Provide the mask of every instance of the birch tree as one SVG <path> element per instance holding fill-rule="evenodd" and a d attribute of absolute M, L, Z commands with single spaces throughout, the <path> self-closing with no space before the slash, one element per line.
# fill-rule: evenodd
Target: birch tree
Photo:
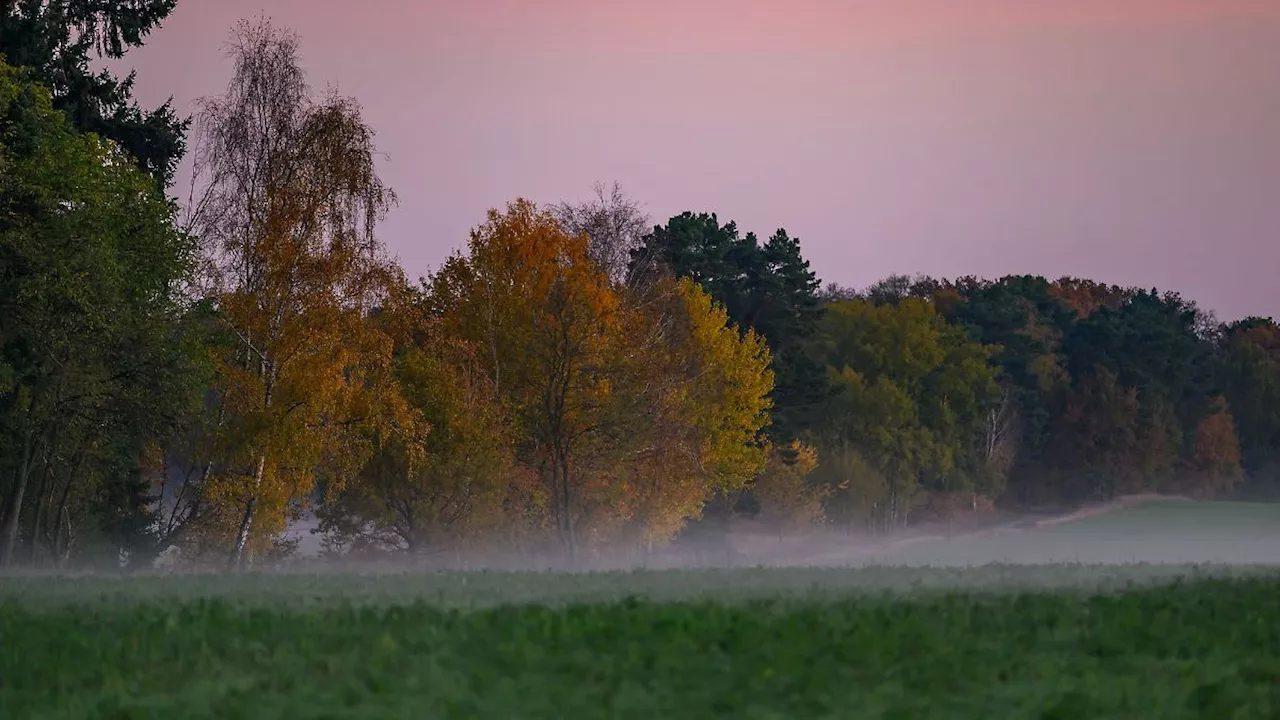
<path fill-rule="evenodd" d="M 219 501 L 238 507 L 230 540 L 229 564 L 239 568 L 253 549 L 261 549 L 285 524 L 288 512 L 310 493 L 321 462 L 347 456 L 332 450 L 350 424 L 371 420 L 370 395 L 378 395 L 390 380 L 391 341 L 366 320 L 396 274 L 374 233 L 395 198 L 376 173 L 374 135 L 353 99 L 332 95 L 317 100 L 299 63 L 297 37 L 266 22 L 237 25 L 230 46 L 235 74 L 223 95 L 201 101 L 197 130 L 196 183 L 189 209 L 189 223 L 206 244 L 218 316 L 231 339 L 217 362 L 222 461 L 211 479 Z"/>

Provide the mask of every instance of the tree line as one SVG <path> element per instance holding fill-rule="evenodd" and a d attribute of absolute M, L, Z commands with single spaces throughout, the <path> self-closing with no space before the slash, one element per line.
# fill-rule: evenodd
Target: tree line
<path fill-rule="evenodd" d="M 375 136 L 354 98 L 314 92 L 299 61 L 297 37 L 264 21 L 236 26 L 229 49 L 235 68 L 224 93 L 201 101 L 192 121 L 178 117 L 169 104 L 144 112 L 131 97 L 132 81 L 89 69 L 94 56 L 121 57 L 172 12 L 175 2 L 46 1 L 5 5 L 0 26 L 0 565 L 65 566 L 111 562 L 142 568 L 171 548 L 188 564 L 241 567 L 291 553 L 290 524 L 313 517 L 328 553 L 341 555 L 500 551 L 581 556 L 609 547 L 648 552 L 687 533 L 738 518 L 781 533 L 821 525 L 872 531 L 1003 505 L 1069 505 L 1138 492 L 1270 497 L 1280 488 L 1280 327 L 1261 317 L 1223 324 L 1177 295 L 1071 279 L 892 277 L 863 290 L 821 285 L 795 238 L 780 228 L 765 241 L 710 213 L 687 212 L 655 225 L 617 185 L 584 202 L 542 206 L 521 198 L 491 211 L 436 273 L 412 282 L 380 243 L 377 226 L 397 201 L 378 175 Z M 173 174 L 190 141 L 194 180 L 183 203 L 169 198 Z"/>

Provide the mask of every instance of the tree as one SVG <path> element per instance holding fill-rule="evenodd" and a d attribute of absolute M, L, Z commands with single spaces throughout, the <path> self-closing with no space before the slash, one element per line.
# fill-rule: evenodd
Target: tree
<path fill-rule="evenodd" d="M 797 443 L 785 453 L 771 453 L 768 464 L 753 482 L 754 495 L 759 505 L 758 519 L 767 527 L 781 534 L 787 531 L 810 528 L 821 522 L 824 516 L 823 502 L 831 489 L 811 482 L 810 477 L 818 467 L 818 455 L 814 448 Z"/>
<path fill-rule="evenodd" d="M 768 418 L 768 394 L 772 384 L 767 348 L 754 333 L 742 334 L 729 324 L 725 311 L 692 283 L 656 278 L 637 288 L 615 288 L 590 257 L 586 235 L 567 233 L 554 216 L 518 199 L 474 231 L 466 254 L 452 257 L 431 280 L 430 304 L 445 333 L 479 346 L 491 381 L 511 412 L 519 434 L 518 459 L 541 477 L 563 551 L 572 559 L 582 549 L 620 541 L 647 546 L 667 539 L 700 510 L 711 490 L 741 487 L 764 463 L 757 434 Z"/>
<path fill-rule="evenodd" d="M 1113 285 L 1106 285 L 1087 279 L 1064 277 L 1053 282 L 1050 287 L 1051 293 L 1077 314 L 1082 319 L 1086 319 L 1103 307 L 1114 311 L 1119 309 L 1132 295 L 1132 290 Z"/>
<path fill-rule="evenodd" d="M 1079 375 L 1096 365 L 1104 366 L 1117 375 L 1122 384 L 1133 387 L 1145 395 L 1157 396 L 1171 403 L 1179 419 L 1189 428 L 1205 413 L 1211 381 L 1213 344 L 1200 334 L 1201 314 L 1195 305 L 1171 293 L 1152 292 L 1134 291 L 1115 309 L 1103 306 L 1075 325 L 1064 338 L 1063 350 L 1069 374 Z"/>
<path fill-rule="evenodd" d="M 742 333 L 728 321 L 727 312 L 697 285 L 687 279 L 668 281 L 649 287 L 650 297 L 670 287 L 669 306 L 632 303 L 652 310 L 637 316 L 644 333 L 628 332 L 622 337 L 655 337 L 659 341 L 626 348 L 621 375 L 627 384 L 619 388 L 631 399 L 623 409 L 633 450 L 621 462 L 644 465 L 631 491 L 639 503 L 635 526 L 647 546 L 670 539 L 689 521 L 700 519 L 710 498 L 737 494 L 764 468 L 770 453 L 761 435 L 768 424 L 773 376 L 767 344 L 752 331 Z"/>
<path fill-rule="evenodd" d="M 888 523 L 904 522 L 914 496 L 921 490 L 940 492 L 998 492 L 1002 478 L 987 445 L 992 411 L 999 411 L 1001 396 L 994 369 L 988 363 L 993 349 L 971 341 L 962 330 L 947 323 L 928 301 L 909 297 L 894 304 L 877 305 L 865 299 L 830 303 L 812 351 L 828 369 L 829 381 L 837 391 L 823 408 L 828 424 L 817 445 L 824 458 L 829 452 L 869 464 L 886 484 L 885 503 L 879 509 Z M 828 478 L 845 485 L 845 478 Z"/>
<path fill-rule="evenodd" d="M 1089 372 L 1079 374 L 1071 386 L 1062 412 L 1053 418 L 1050 467 L 1060 475 L 1048 499 L 1072 502 L 1105 500 L 1125 492 L 1132 492 L 1142 488 L 1141 465 L 1138 458 L 1140 439 L 1138 433 L 1141 408 L 1137 389 L 1123 385 L 1117 375 L 1105 367 L 1097 366 Z"/>
<path fill-rule="evenodd" d="M 860 296 L 876 305 L 895 305 L 906 299 L 911 298 L 926 300 L 934 300 L 935 296 L 942 288 L 942 284 L 930 277 L 921 275 L 915 277 L 899 274 L 895 274 L 881 280 L 871 286 Z"/>
<path fill-rule="evenodd" d="M 609 188 L 597 183 L 593 188 L 594 199 L 578 204 L 563 202 L 553 207 L 552 212 L 563 228 L 571 234 L 585 234 L 588 238 L 588 255 L 613 282 L 624 283 L 628 281 L 628 266 L 632 255 L 641 245 L 643 236 L 648 229 L 649 219 L 637 203 L 626 195 L 620 185 L 615 183 Z"/>
<path fill-rule="evenodd" d="M 1196 429 L 1188 462 L 1188 476 L 1187 489 L 1190 495 L 1201 497 L 1212 497 L 1221 496 L 1235 490 L 1243 475 L 1240 450 L 1234 421 L 1225 401 L 1218 397 L 1215 402 L 1214 410 L 1201 421 Z"/>
<path fill-rule="evenodd" d="M 185 302 L 180 293 L 193 266 L 194 244 L 174 229 L 172 209 L 151 181 L 133 168 L 119 148 L 92 135 L 79 135 L 53 106 L 49 93 L 33 81 L 31 73 L 0 64 L 0 289 L 0 468 L 0 564 L 10 564 L 24 536 L 32 554 L 44 546 L 56 561 L 65 561 L 78 540 L 95 536 L 116 550 L 143 546 L 150 522 L 148 489 L 141 480 L 144 451 L 178 424 L 196 396 L 189 382 L 197 367 L 180 322 Z"/>
<path fill-rule="evenodd" d="M 1223 391 L 1238 430 L 1242 464 L 1249 478 L 1248 488 L 1257 495 L 1274 496 L 1280 489 L 1280 407 L 1280 326 L 1270 319 L 1248 318 L 1227 326 L 1220 342 L 1221 352 L 1219 371 Z"/>
<path fill-rule="evenodd" d="M 618 300 L 603 272 L 589 256 L 586 236 L 568 234 L 551 213 L 538 211 L 529 201 L 517 200 L 503 213 L 491 211 L 486 223 L 472 232 L 468 255 L 451 257 L 432 280 L 432 302 L 447 332 L 484 347 L 489 374 L 496 390 L 510 399 L 519 426 L 529 439 L 523 457 L 544 479 L 563 549 L 572 558 L 577 550 L 576 520 L 582 512 L 584 476 L 579 472 L 580 450 L 597 435 L 612 391 L 607 374 L 611 328 L 616 324 Z"/>
<path fill-rule="evenodd" d="M 517 534 L 529 513 L 536 513 L 546 502 L 537 491 L 521 482 L 525 475 L 515 463 L 508 421 L 480 360 L 482 349 L 438 333 L 430 333 L 398 355 L 396 375 L 406 400 L 430 428 L 423 439 L 395 436 L 376 443 L 378 448 L 353 481 L 342 486 L 327 499 L 320 512 L 320 529 L 334 544 L 355 550 L 406 551 L 411 554 L 481 545 L 499 534 Z"/>
<path fill-rule="evenodd" d="M 322 477 L 335 486 L 354 474 L 371 448 L 347 444 L 361 435 L 352 428 L 390 417 L 404 427 L 415 423 L 412 410 L 404 406 L 394 388 L 391 340 L 369 318 L 390 287 L 400 281 L 373 231 L 395 199 L 376 174 L 373 135 L 354 100 L 335 96 L 316 102 L 298 63 L 296 37 L 267 23 L 237 26 L 232 46 L 236 72 L 224 95 L 201 102 L 196 170 L 204 189 L 190 211 L 191 222 L 213 254 L 212 279 L 217 299 L 217 318 L 235 339 L 216 359 L 221 436 L 220 459 L 208 490 L 223 503 L 242 508 L 236 521 L 223 514 L 232 566 L 242 566 L 254 548 L 264 549 Z"/>
<path fill-rule="evenodd" d="M 639 282 L 666 272 L 695 281 L 726 309 L 729 320 L 742 329 L 752 329 L 766 340 L 773 354 L 775 375 L 774 408 L 770 434 L 777 443 L 785 446 L 817 421 L 815 411 L 827 392 L 822 371 L 804 352 L 804 343 L 813 333 L 822 314 L 818 281 L 800 251 L 799 241 L 780 229 L 762 246 L 753 232 L 740 237 L 735 223 L 720 224 L 715 214 L 685 212 L 670 219 L 666 225 L 655 227 L 632 254 L 631 275 Z"/>
<path fill-rule="evenodd" d="M 151 176 L 163 187 L 167 186 L 184 151 L 188 121 L 177 116 L 170 100 L 152 112 L 140 110 L 132 98 L 134 73 L 119 80 L 106 71 L 94 72 L 89 65 L 96 58 L 120 59 L 131 48 L 141 46 L 147 36 L 173 11 L 177 0 L 7 0 L 0 8 L 0 55 L 13 65 L 33 68 L 34 80 L 51 89 L 53 106 L 66 113 L 77 130 L 95 133 L 118 144 L 143 172 Z"/>

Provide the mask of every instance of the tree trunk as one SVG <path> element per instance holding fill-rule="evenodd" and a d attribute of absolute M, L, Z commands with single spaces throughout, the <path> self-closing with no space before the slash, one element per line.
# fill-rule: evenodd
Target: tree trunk
<path fill-rule="evenodd" d="M 69 512 L 64 505 L 60 510 L 60 526 L 55 536 L 55 564 L 58 569 L 63 569 L 66 565 L 72 550 L 74 538 Z"/>
<path fill-rule="evenodd" d="M 55 527 L 52 547 L 55 563 L 60 567 L 65 561 L 64 552 L 69 553 L 71 531 L 68 507 L 69 498 L 73 485 L 83 466 L 83 454 L 76 464 L 72 472 L 68 477 L 61 494 L 57 510 L 53 518 L 53 522 Z M 62 543 L 63 524 L 67 534 L 67 543 Z"/>
<path fill-rule="evenodd" d="M 571 505 L 571 493 L 569 479 L 568 459 L 560 452 L 559 464 L 560 468 L 560 479 L 563 489 L 563 497 L 562 504 L 564 512 L 565 542 L 569 560 L 571 564 L 576 562 L 577 550 L 576 536 Z"/>
<path fill-rule="evenodd" d="M 28 550 L 28 561 L 31 565 L 35 565 L 38 558 L 38 548 L 44 528 L 44 520 L 51 502 L 56 480 L 51 481 L 51 463 L 46 463 L 40 482 L 37 486 L 35 494 L 37 504 L 34 511 L 32 530 Z"/>
<path fill-rule="evenodd" d="M 229 570 L 234 571 L 242 569 L 248 561 L 247 547 L 251 532 L 257 504 L 257 493 L 262 481 L 265 469 L 265 455 L 260 455 L 254 475 L 252 493 L 246 504 L 245 510 L 229 560 Z"/>
<path fill-rule="evenodd" d="M 252 560 L 251 553 L 246 552 L 255 516 L 259 490 L 265 475 L 266 450 L 259 455 L 253 478 L 252 488 L 229 560 L 229 570 L 234 571 L 240 570 Z M 272 405 L 276 367 L 264 358 L 261 363 L 261 374 L 264 379 L 263 409 L 269 411 Z"/>
<path fill-rule="evenodd" d="M 28 433 L 19 466 L 15 474 L 15 483 L 0 521 L 0 568 L 6 568 L 10 566 L 17 546 L 20 524 L 19 522 L 27 484 L 30 476 L 35 442 L 33 433 Z"/>

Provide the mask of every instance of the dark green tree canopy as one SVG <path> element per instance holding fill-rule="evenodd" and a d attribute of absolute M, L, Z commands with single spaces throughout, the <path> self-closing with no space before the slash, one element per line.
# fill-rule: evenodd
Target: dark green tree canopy
<path fill-rule="evenodd" d="M 51 90 L 54 107 L 66 113 L 78 131 L 96 133 L 119 144 L 141 169 L 163 186 L 167 186 L 184 151 L 188 120 L 178 117 L 169 101 L 151 112 L 140 109 L 132 97 L 134 78 L 133 73 L 120 80 L 107 71 L 93 72 L 89 65 L 94 57 L 121 58 L 131 47 L 137 47 L 173 10 L 178 0 L 4 0 L 0 8 L 0 53 L 9 65 L 32 68 L 35 80 Z"/>
<path fill-rule="evenodd" d="M 813 334 L 822 315 L 818 280 L 801 253 L 799 238 L 791 238 L 784 229 L 779 229 L 762 245 L 754 232 L 741 236 L 735 222 L 720 223 L 716 214 L 686 212 L 653 229 L 632 254 L 630 274 L 639 283 L 661 271 L 694 280 L 727 309 L 730 321 L 739 328 L 754 330 L 765 338 L 773 352 L 776 380 L 772 434 L 777 441 L 788 442 L 812 424 L 817 407 L 827 393 L 823 370 L 806 352 L 805 343 Z"/>
<path fill-rule="evenodd" d="M 1244 466 L 1260 487 L 1259 493 L 1280 498 L 1280 325 L 1268 318 L 1251 317 L 1225 327 L 1220 343 L 1219 381 L 1238 426 Z"/>
<path fill-rule="evenodd" d="M 139 467 L 147 445 L 178 427 L 194 404 L 199 355 L 182 326 L 185 300 L 180 294 L 193 268 L 195 245 L 173 225 L 174 208 L 157 193 L 153 182 L 127 161 L 120 147 L 75 130 L 66 116 L 53 108 L 48 91 L 31 80 L 32 71 L 0 64 L 0 565 L 6 565 L 23 535 L 33 555 L 43 546 L 57 558 L 67 552 L 72 515 L 78 529 L 110 539 L 113 547 L 138 547 L 151 523 L 148 490 Z M 96 496 L 83 517 L 68 501 Z"/>

